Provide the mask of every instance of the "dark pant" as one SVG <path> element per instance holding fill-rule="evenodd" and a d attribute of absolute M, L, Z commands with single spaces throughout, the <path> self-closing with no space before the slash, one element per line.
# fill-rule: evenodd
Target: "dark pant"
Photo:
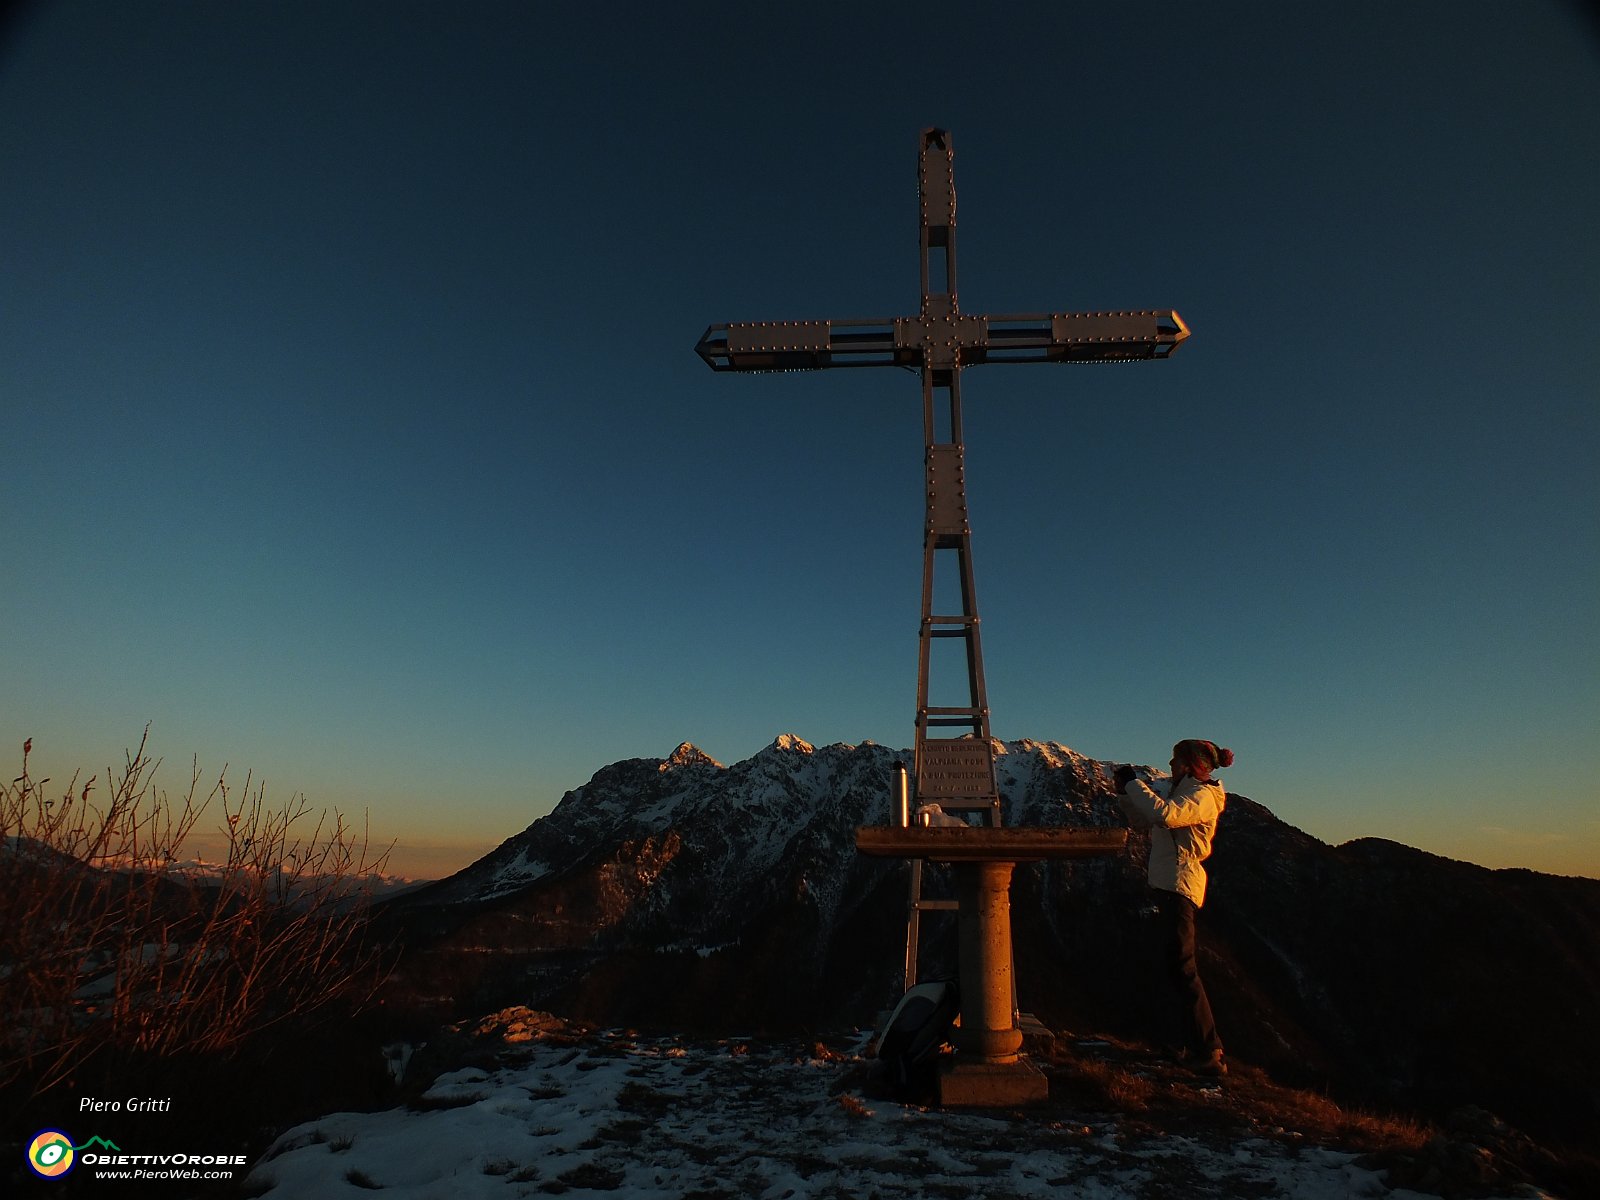
<path fill-rule="evenodd" d="M 1196 958 L 1196 905 L 1180 894 L 1163 892 L 1159 898 L 1164 930 L 1165 952 L 1172 982 L 1177 994 L 1177 1014 L 1180 1046 L 1203 1057 L 1223 1049 L 1204 986 L 1199 974 Z"/>

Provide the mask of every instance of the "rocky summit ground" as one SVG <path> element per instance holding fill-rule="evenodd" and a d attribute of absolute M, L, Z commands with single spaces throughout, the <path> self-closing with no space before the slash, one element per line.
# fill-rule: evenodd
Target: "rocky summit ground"
<path fill-rule="evenodd" d="M 1105 1038 L 1059 1038 L 1038 1056 L 1052 1083 L 1049 1103 L 1022 1111 L 946 1111 L 890 1099 L 879 1084 L 867 1033 L 820 1042 L 779 1042 L 736 1037 L 696 1041 L 616 1030 L 589 1031 L 523 1008 L 452 1028 L 423 1047 L 394 1047 L 395 1067 L 404 1067 L 402 1102 L 387 1111 L 331 1114 L 284 1132 L 253 1168 L 246 1194 L 279 1200 L 386 1195 L 398 1198 L 592 1196 L 669 1200 L 795 1200 L 799 1198 L 1089 1198 L 1292 1197 L 1298 1200 L 1346 1200 L 1350 1197 L 1558 1196 L 1535 1183 L 1510 1134 L 1485 1114 L 1449 1131 L 1346 1113 L 1321 1100 L 1278 1088 L 1258 1072 L 1242 1067 L 1219 1085 Z"/>

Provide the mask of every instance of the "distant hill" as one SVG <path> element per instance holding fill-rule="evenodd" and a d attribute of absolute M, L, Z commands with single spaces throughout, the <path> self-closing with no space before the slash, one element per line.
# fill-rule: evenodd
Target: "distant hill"
<path fill-rule="evenodd" d="M 780 1033 L 867 1023 L 897 995 L 905 927 L 906 865 L 856 854 L 854 828 L 887 822 L 890 768 L 911 753 L 868 744 L 815 747 L 787 734 L 751 758 L 725 767 L 686 743 L 665 759 L 632 759 L 608 765 L 546 815 L 461 872 L 386 903 L 381 917 L 406 946 L 389 1006 L 423 1020 L 457 1019 L 515 1002 L 603 1024 L 704 1032 Z M 1576 1141 L 1600 1124 L 1600 881 L 1475 867 L 1372 838 L 1332 847 L 1280 821 L 1262 804 L 1231 794 L 1211 864 L 1212 887 L 1202 919 L 1202 965 L 1229 1053 L 1282 1079 L 1381 1107 L 1435 1113 L 1476 1104 L 1544 1137 Z M 1055 1028 L 1158 1040 L 1160 987 L 1143 868 L 1149 838 L 1135 832 L 1128 852 L 1109 858 L 1020 866 L 1012 891 L 1019 1002 Z M 1110 767 L 1055 743 L 996 743 L 1008 825 L 1122 826 L 1110 789 Z M 954 973 L 953 937 L 939 918 L 925 921 L 924 977 Z"/>

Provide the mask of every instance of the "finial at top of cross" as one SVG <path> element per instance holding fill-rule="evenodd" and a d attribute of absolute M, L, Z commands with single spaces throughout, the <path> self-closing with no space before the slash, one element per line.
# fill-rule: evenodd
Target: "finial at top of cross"
<path fill-rule="evenodd" d="M 755 372 L 870 366 L 956 368 L 992 362 L 1095 363 L 1167 358 L 1190 332 L 1175 310 L 1160 310 L 980 315 L 961 315 L 956 298 L 955 201 L 952 139 L 947 131 L 932 126 L 921 131 L 919 162 L 922 299 L 918 316 L 866 319 L 736 322 L 709 326 L 695 350 L 713 370 Z"/>

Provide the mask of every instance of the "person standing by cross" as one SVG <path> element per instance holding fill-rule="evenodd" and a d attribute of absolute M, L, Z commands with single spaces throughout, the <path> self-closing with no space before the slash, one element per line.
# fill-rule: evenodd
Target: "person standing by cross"
<path fill-rule="evenodd" d="M 1227 803 L 1225 791 L 1212 772 L 1233 765 L 1234 753 L 1207 740 L 1186 739 L 1173 746 L 1170 783 L 1161 791 L 1138 779 L 1132 766 L 1122 765 L 1113 773 L 1119 803 L 1133 824 L 1152 829 L 1147 877 L 1149 885 L 1161 893 L 1159 904 L 1166 962 L 1175 990 L 1181 1040 L 1177 1048 L 1180 1058 L 1193 1058 L 1198 1072 L 1218 1076 L 1227 1074 L 1225 1054 L 1196 959 L 1196 915 L 1205 902 L 1208 879 L 1203 863 L 1211 853 L 1218 823 Z"/>

